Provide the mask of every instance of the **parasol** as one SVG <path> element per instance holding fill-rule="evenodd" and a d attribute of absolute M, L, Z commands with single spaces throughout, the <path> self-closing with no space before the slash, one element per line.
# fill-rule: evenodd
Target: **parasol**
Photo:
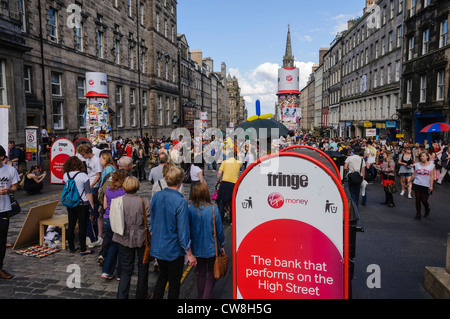
<path fill-rule="evenodd" d="M 425 127 L 425 128 L 421 130 L 421 133 L 426 133 L 439 132 L 450 131 L 450 124 L 446 123 L 435 123 Z"/>
<path fill-rule="evenodd" d="M 287 127 L 281 123 L 270 118 L 274 115 L 271 114 L 261 115 L 260 106 L 260 102 L 258 99 L 256 102 L 256 115 L 249 118 L 247 122 L 241 124 L 236 128 L 241 128 L 247 132 L 251 132 L 253 128 L 256 132 L 256 135 L 259 139 L 260 129 L 267 129 L 267 138 L 271 138 L 272 134 L 272 130 L 278 129 L 278 135 L 274 130 L 274 135 L 278 137 L 282 136 L 289 135 L 289 131 Z"/>

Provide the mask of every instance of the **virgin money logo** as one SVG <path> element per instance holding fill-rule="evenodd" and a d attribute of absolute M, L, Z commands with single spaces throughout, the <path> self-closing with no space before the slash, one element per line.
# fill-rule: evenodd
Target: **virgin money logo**
<path fill-rule="evenodd" d="M 89 85 L 93 86 L 95 84 L 94 80 L 90 79 L 92 80 L 89 80 Z"/>
<path fill-rule="evenodd" d="M 288 75 L 286 78 L 287 81 L 290 82 L 294 79 L 293 78 L 291 75 Z"/>
<path fill-rule="evenodd" d="M 276 193 L 271 193 L 268 198 L 268 204 L 273 208 L 277 209 L 281 208 L 284 204 L 284 198 L 280 193 L 274 192 Z"/>

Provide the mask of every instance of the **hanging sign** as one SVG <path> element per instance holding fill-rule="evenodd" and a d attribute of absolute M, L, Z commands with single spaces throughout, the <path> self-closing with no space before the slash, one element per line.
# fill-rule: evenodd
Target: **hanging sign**
<path fill-rule="evenodd" d="M 63 138 L 58 139 L 52 144 L 50 152 L 50 165 L 51 181 L 50 179 L 51 184 L 64 184 L 63 177 L 64 175 L 63 166 L 66 160 L 70 157 L 75 155 L 75 147 L 73 143 L 69 139 Z"/>
<path fill-rule="evenodd" d="M 348 209 L 346 196 L 341 183 L 336 174 L 316 159 L 300 153 L 284 152 L 261 158 L 244 171 L 235 186 L 233 197 L 233 261 L 234 297 L 246 299 L 335 299 L 348 298 Z"/>

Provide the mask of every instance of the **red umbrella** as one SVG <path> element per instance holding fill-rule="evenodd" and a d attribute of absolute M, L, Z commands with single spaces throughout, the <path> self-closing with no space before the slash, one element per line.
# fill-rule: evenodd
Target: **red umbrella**
<path fill-rule="evenodd" d="M 450 124 L 446 123 L 435 123 L 425 127 L 425 128 L 421 130 L 421 133 L 426 133 L 439 132 L 450 131 Z"/>

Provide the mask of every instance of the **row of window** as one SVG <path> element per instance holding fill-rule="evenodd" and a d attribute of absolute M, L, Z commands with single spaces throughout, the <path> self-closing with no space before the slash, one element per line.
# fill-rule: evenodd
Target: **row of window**
<path fill-rule="evenodd" d="M 148 62 L 148 56 L 145 49 L 139 50 L 139 44 L 137 45 L 132 33 L 130 32 L 128 37 L 127 58 L 126 63 L 124 60 L 125 57 L 122 48 L 122 43 L 120 33 L 120 26 L 114 23 L 114 31 L 112 49 L 113 61 L 118 65 L 124 65 L 133 70 L 139 68 L 143 74 L 147 71 L 146 66 Z M 96 56 L 100 59 L 106 59 L 105 29 L 99 26 L 103 24 L 103 17 L 98 13 L 95 21 L 97 25 L 95 34 L 96 48 Z M 59 43 L 59 32 L 60 24 L 59 22 L 60 12 L 51 6 L 48 10 L 48 36 L 49 40 L 55 43 Z M 80 52 L 85 52 L 85 38 L 87 34 L 85 31 L 85 26 L 83 22 L 75 18 L 75 25 L 74 48 Z M 168 22 L 167 18 L 164 19 L 164 28 L 162 31 L 160 13 L 156 12 L 156 30 L 162 33 L 175 44 L 177 40 L 176 33 L 176 25 Z M 162 63 L 159 58 L 156 66 L 158 77 L 165 75 L 165 80 L 171 80 L 176 83 L 176 63 Z M 25 0 L 19 0 L 19 6 L 22 18 L 22 30 L 26 32 L 26 21 Z M 140 9 L 140 22 L 143 27 L 145 23 L 145 5 L 141 2 Z M 127 0 L 129 16 L 132 17 L 132 10 L 131 0 Z M 139 66 L 136 65 L 138 54 L 139 56 Z M 144 39 L 140 44 L 145 46 Z M 118 3 L 115 2 L 113 6 L 117 7 Z M 168 6 L 167 1 L 165 1 L 164 6 Z M 172 13 L 176 7 L 172 6 Z M 80 7 L 82 5 L 77 3 Z"/>
<path fill-rule="evenodd" d="M 440 23 L 439 28 L 439 48 L 442 48 L 448 44 L 448 38 L 447 40 L 448 30 L 448 18 Z M 422 56 L 429 52 L 430 38 L 430 29 L 428 28 L 422 31 L 422 47 L 420 51 Z M 407 59 L 410 60 L 414 58 L 414 54 L 416 51 L 415 45 L 416 43 L 415 36 L 411 36 L 408 40 L 408 52 Z"/>
<path fill-rule="evenodd" d="M 445 70 L 439 70 L 436 75 L 436 98 L 435 96 L 436 101 L 444 101 L 445 79 Z M 421 74 L 419 83 L 420 87 L 419 103 L 423 103 L 427 102 L 427 77 Z M 412 101 L 413 87 L 413 79 L 406 79 L 406 103 L 410 105 Z"/>
<path fill-rule="evenodd" d="M 51 72 L 52 113 L 53 119 L 53 128 L 57 130 L 64 129 L 64 98 L 62 86 L 62 74 L 57 72 Z M 177 98 L 166 97 L 165 108 L 163 105 L 163 95 L 158 96 L 158 124 L 161 126 L 172 124 L 172 117 L 177 114 Z M 85 78 L 78 76 L 77 81 L 78 117 L 78 124 L 81 129 L 84 125 L 84 114 L 86 105 L 85 92 Z M 125 127 L 125 120 L 123 92 L 123 87 L 120 85 L 115 85 L 115 99 L 117 127 Z M 137 103 L 138 93 L 136 88 L 129 88 L 129 99 L 127 104 L 130 105 L 129 112 L 130 120 L 129 124 L 133 127 L 138 126 L 137 107 Z M 143 113 L 142 115 L 143 125 L 145 127 L 149 125 L 148 97 L 148 93 L 144 90 L 141 97 Z"/>
<path fill-rule="evenodd" d="M 382 36 L 381 41 L 375 41 L 375 43 L 370 45 L 370 48 L 366 47 L 364 51 L 361 51 L 351 58 L 344 62 L 343 69 L 343 74 L 344 76 L 373 61 L 401 46 L 402 36 L 402 25 L 397 27 L 396 34 L 396 38 L 394 38 L 394 31 L 389 32 L 388 36 Z"/>
<path fill-rule="evenodd" d="M 389 119 L 395 112 L 397 108 L 398 98 L 397 94 L 375 97 L 363 100 L 345 103 L 341 104 L 341 120 L 358 120 L 385 119 Z"/>
<path fill-rule="evenodd" d="M 401 60 L 397 60 L 394 65 L 390 62 L 385 68 L 384 66 L 363 75 L 358 78 L 343 82 L 342 94 L 343 98 L 347 98 L 361 93 L 365 93 L 374 89 L 380 86 L 400 81 L 401 71 Z"/>

